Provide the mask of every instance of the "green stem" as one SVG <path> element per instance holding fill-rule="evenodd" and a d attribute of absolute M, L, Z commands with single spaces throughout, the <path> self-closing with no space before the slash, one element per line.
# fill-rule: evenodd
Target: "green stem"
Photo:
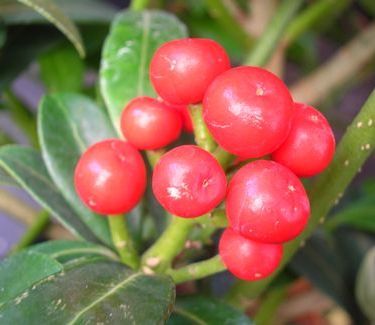
<path fill-rule="evenodd" d="M 170 275 L 176 284 L 182 283 L 187 281 L 200 279 L 226 270 L 225 264 L 224 266 L 219 255 L 217 255 L 209 259 L 201 262 L 194 263 L 176 270 L 172 269 L 167 270 L 166 274 Z"/>
<path fill-rule="evenodd" d="M 235 160 L 236 156 L 228 152 L 221 147 L 219 145 L 213 153 L 214 156 L 223 168 L 225 170 L 231 165 L 234 160 Z"/>
<path fill-rule="evenodd" d="M 130 9 L 135 11 L 139 11 L 143 10 L 147 8 L 149 4 L 149 0 L 132 0 L 130 5 Z"/>
<path fill-rule="evenodd" d="M 108 218 L 109 225 L 113 244 L 116 248 L 122 262 L 127 265 L 134 269 L 138 268 L 139 264 L 139 257 L 134 247 L 133 241 L 128 230 L 126 221 L 123 215 L 119 214 L 120 215 L 109 215 Z"/>
<path fill-rule="evenodd" d="M 245 65 L 250 65 L 261 66 L 265 65 L 272 54 L 274 49 L 277 47 L 279 41 L 283 35 L 284 30 L 285 30 L 294 14 L 296 13 L 303 2 L 303 0 L 284 0 L 282 4 L 277 8 L 276 12 L 266 30 L 262 36 L 256 44 L 252 51 L 245 61 Z"/>
<path fill-rule="evenodd" d="M 244 300 L 258 296 L 268 285 L 279 272 L 283 269 L 300 247 L 313 232 L 319 224 L 323 222 L 330 209 L 339 201 L 343 193 L 373 150 L 375 146 L 375 90 L 374 90 L 355 119 L 351 123 L 339 144 L 333 161 L 330 165 L 316 180 L 313 184 L 309 193 L 311 208 L 311 215 L 308 225 L 302 234 L 297 238 L 284 246 L 284 256 L 281 264 L 277 272 L 265 279 L 259 281 L 249 282 L 238 281 L 231 289 L 228 294 L 227 300 L 235 305 L 240 305 Z"/>
<path fill-rule="evenodd" d="M 12 249 L 11 253 L 15 253 L 25 248 L 34 242 L 35 240 L 47 226 L 48 225 L 50 220 L 49 215 L 46 211 L 43 211 L 39 213 L 37 217 L 26 231 L 25 233 L 15 246 Z"/>
<path fill-rule="evenodd" d="M 190 108 L 190 113 L 193 125 L 195 138 L 197 145 L 210 152 L 212 152 L 217 146 L 210 133 L 203 119 L 202 112 L 202 105 L 190 105 L 189 110 Z"/>
<path fill-rule="evenodd" d="M 205 0 L 206 5 L 212 17 L 215 18 L 222 27 L 231 34 L 231 35 L 240 45 L 244 45 L 246 48 L 250 48 L 253 42 L 252 38 L 246 32 L 238 21 L 238 20 L 233 17 L 226 6 L 222 0 Z"/>
<path fill-rule="evenodd" d="M 196 220 L 181 218 L 173 216 L 171 221 L 163 233 L 158 239 L 145 253 L 142 258 L 142 264 L 144 265 L 144 269 L 158 272 L 162 272 L 169 268 L 173 259 L 183 248 L 192 227 L 196 224 Z"/>
<path fill-rule="evenodd" d="M 161 149 L 157 150 L 148 150 L 145 152 L 149 163 L 152 168 L 154 168 L 156 164 L 161 157 L 165 152 L 165 149 Z"/>

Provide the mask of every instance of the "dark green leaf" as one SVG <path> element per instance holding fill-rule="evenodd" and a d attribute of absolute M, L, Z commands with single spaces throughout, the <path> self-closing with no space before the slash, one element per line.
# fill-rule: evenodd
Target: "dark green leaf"
<path fill-rule="evenodd" d="M 56 240 L 54 241 L 50 241 L 35 245 L 31 246 L 28 251 L 41 253 L 45 254 L 61 263 L 65 263 L 72 260 L 79 258 L 83 256 L 103 256 L 109 259 L 117 260 L 117 257 L 112 251 L 105 247 L 87 242 L 81 241 Z"/>
<path fill-rule="evenodd" d="M 80 91 L 83 83 L 84 71 L 84 64 L 74 49 L 69 44 L 62 44 L 62 45 L 52 49 L 42 54 L 39 59 L 40 73 L 46 87 L 49 92 Z"/>
<path fill-rule="evenodd" d="M 35 283 L 55 273 L 62 271 L 62 265 L 55 260 L 43 254 L 34 252 L 22 252 L 5 259 L 5 260 L 0 263 L 0 306 L 10 299 L 13 299 Z M 2 323 L 1 318 L 0 319 L 0 323 Z"/>
<path fill-rule="evenodd" d="M 42 281 L 31 290 L 25 291 L 13 301 L 7 303 L 0 308 L 0 319 L 3 324 L 23 324 L 27 319 L 27 324 L 96 324 L 100 323 L 107 324 L 162 324 L 168 318 L 174 302 L 174 285 L 170 278 L 163 276 L 149 276 L 142 273 L 134 273 L 118 263 L 99 261 L 70 269 Z"/>
<path fill-rule="evenodd" d="M 0 48 L 2 48 L 5 42 L 6 38 L 6 30 L 3 24 L 1 22 L 0 24 Z"/>
<path fill-rule="evenodd" d="M 80 34 L 77 28 L 71 20 L 65 15 L 63 11 L 50 0 L 16 0 L 23 4 L 30 7 L 46 18 L 49 21 L 53 24 L 70 40 L 77 50 L 79 54 L 83 57 L 85 56 L 85 51 Z"/>
<path fill-rule="evenodd" d="M 375 321 L 375 308 L 374 310 L 375 302 L 375 246 L 368 251 L 360 267 L 357 277 L 356 284 L 356 289 L 355 287 L 357 301 L 360 306 L 362 310 L 371 321 Z"/>
<path fill-rule="evenodd" d="M 93 102 L 89 99 L 83 96 L 74 94 L 52 94 L 44 97 L 41 102 L 38 118 L 38 131 L 42 153 L 48 171 L 57 186 L 65 198 L 71 205 L 81 218 L 84 223 L 102 240 L 109 245 L 111 244 L 110 235 L 106 218 L 93 213 L 87 208 L 83 204 L 77 195 L 74 186 L 74 172 L 76 164 L 79 158 L 89 145 L 106 138 L 110 138 L 114 136 L 114 132 L 109 120 L 103 111 Z"/>
<path fill-rule="evenodd" d="M 182 325 L 212 325 L 216 324 L 231 325 L 249 325 L 253 324 L 248 317 L 231 306 L 224 303 L 216 299 L 199 296 L 192 296 L 183 298 L 177 300 L 173 314 L 166 324 L 171 325 L 175 324 Z"/>
<path fill-rule="evenodd" d="M 20 186 L 24 188 L 34 199 L 57 219 L 69 230 L 74 234 L 87 240 L 96 241 L 95 237 L 89 229 L 76 215 L 68 205 L 50 178 L 44 164 L 41 156 L 34 149 L 11 145 L 0 147 L 0 165 L 5 171 L 8 174 L 14 178 Z"/>
<path fill-rule="evenodd" d="M 117 129 L 119 128 L 119 117 L 124 106 L 132 99 L 137 96 L 143 95 L 154 96 L 155 94 L 150 83 L 148 74 L 149 64 L 152 56 L 156 49 L 162 44 L 170 40 L 187 36 L 185 26 L 170 14 L 159 11 L 144 11 L 140 12 L 128 11 L 124 11 L 117 15 L 111 27 L 111 31 L 106 40 L 103 50 L 100 72 L 100 84 L 102 93 L 111 117 L 112 121 Z"/>

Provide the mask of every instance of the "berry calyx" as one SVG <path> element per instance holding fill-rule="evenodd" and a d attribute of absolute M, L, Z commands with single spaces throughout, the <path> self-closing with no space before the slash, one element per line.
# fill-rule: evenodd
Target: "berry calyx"
<path fill-rule="evenodd" d="M 155 52 L 150 65 L 150 79 L 157 93 L 166 101 L 172 104 L 183 105 L 198 103 L 202 101 L 205 91 L 215 77 L 230 68 L 230 63 L 229 58 L 222 46 L 213 40 L 198 38 L 187 38 L 170 41 L 164 44 Z"/>
<path fill-rule="evenodd" d="M 282 243 L 291 240 L 301 233 L 307 223 L 310 212 L 310 207 L 308 198 L 303 186 L 299 179 L 287 168 L 273 161 L 257 160 L 246 165 L 237 171 L 229 184 L 226 200 L 226 210 L 228 219 L 232 228 L 243 236 L 256 241 L 267 243 Z"/>
<path fill-rule="evenodd" d="M 308 177 L 313 176 L 323 171 L 329 164 L 333 157 L 335 149 L 335 140 L 333 132 L 327 120 L 319 111 L 312 107 L 301 103 L 295 103 L 295 112 L 293 117 L 291 130 L 285 141 L 272 155 L 273 160 L 287 167 L 294 172 L 297 176 L 304 177 Z"/>
<path fill-rule="evenodd" d="M 161 148 L 177 140 L 180 135 L 182 127 L 182 120 L 179 112 L 160 101 L 149 97 L 137 97 L 128 104 L 123 111 L 121 117 L 121 129 L 124 136 L 132 145 L 141 150 L 151 150 Z"/>
<path fill-rule="evenodd" d="M 257 158 L 268 154 L 276 150 L 284 141 L 289 133 L 293 109 L 293 102 L 290 94 L 285 84 L 278 77 L 264 69 L 256 67 L 243 66 L 228 70 L 216 78 L 209 87 L 204 97 L 203 104 L 203 116 L 209 130 L 214 138 L 224 149 L 233 154 L 246 158 Z"/>
<path fill-rule="evenodd" d="M 129 144 L 123 141 L 116 139 L 108 139 L 97 143 L 88 148 L 80 158 L 76 167 L 74 177 L 75 188 L 79 196 L 85 205 L 94 212 L 101 214 L 116 214 L 125 213 L 134 208 L 141 198 L 145 190 L 146 184 L 146 170 L 144 162 L 139 152 Z"/>
<path fill-rule="evenodd" d="M 246 238 L 242 236 L 229 227 L 222 234 L 219 244 L 219 254 L 223 262 L 230 272 L 240 279 L 250 281 L 259 280 L 268 276 L 276 270 L 282 259 L 283 247 L 279 244 L 270 244 L 257 242 Z"/>
<path fill-rule="evenodd" d="M 152 184 L 153 191 L 156 198 L 164 208 L 172 214 L 181 217 L 190 218 L 197 217 L 209 212 L 219 204 L 224 198 L 226 191 L 226 177 L 224 171 L 214 157 L 206 151 L 194 145 L 184 145 L 175 148 L 162 156 L 156 165 L 153 173 Z"/>

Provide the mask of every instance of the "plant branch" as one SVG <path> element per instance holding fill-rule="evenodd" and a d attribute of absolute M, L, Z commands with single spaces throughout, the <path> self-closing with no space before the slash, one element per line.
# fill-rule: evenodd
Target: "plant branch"
<path fill-rule="evenodd" d="M 127 228 L 127 224 L 125 219 L 123 215 L 119 214 L 120 215 L 112 215 L 108 216 L 108 220 L 111 234 L 113 243 L 117 250 L 122 262 L 127 265 L 134 269 L 138 268 L 139 264 L 139 257 L 134 247 L 134 244 Z"/>
<path fill-rule="evenodd" d="M 143 255 L 142 260 L 143 269 L 146 273 L 157 272 L 162 272 L 169 268 L 173 259 L 183 248 L 190 231 L 197 221 L 194 219 L 189 219 L 172 216 L 172 220 L 163 233 L 158 239 Z"/>
<path fill-rule="evenodd" d="M 224 266 L 219 255 L 217 255 L 207 260 L 191 264 L 181 268 L 177 269 L 169 269 L 166 273 L 171 276 L 176 284 L 182 283 L 187 281 L 200 279 L 226 270 L 225 264 Z"/>
<path fill-rule="evenodd" d="M 336 88 L 357 74 L 362 67 L 372 59 L 375 53 L 375 23 L 373 23 L 342 48 L 329 60 L 315 71 L 295 84 L 291 86 L 291 93 L 296 101 L 309 103 L 311 105 L 318 103 Z"/>
<path fill-rule="evenodd" d="M 261 66 L 265 65 L 272 54 L 283 34 L 292 16 L 296 13 L 303 2 L 303 0 L 284 0 L 282 4 L 276 10 L 276 12 L 263 35 L 259 40 L 245 61 L 245 65 L 252 65 Z"/>
<path fill-rule="evenodd" d="M 330 209 L 339 201 L 348 186 L 375 147 L 375 89 L 362 108 L 360 112 L 352 122 L 346 132 L 339 144 L 333 161 L 330 165 L 316 180 L 313 184 L 309 193 L 309 197 L 312 211 L 308 225 L 299 237 L 285 245 L 284 250 L 284 256 L 281 264 L 277 272 L 265 279 L 259 281 L 249 282 L 238 281 L 231 289 L 227 297 L 228 301 L 234 304 L 243 304 L 244 300 L 258 296 L 291 259 L 298 249 L 313 232 L 319 224 L 323 222 Z"/>

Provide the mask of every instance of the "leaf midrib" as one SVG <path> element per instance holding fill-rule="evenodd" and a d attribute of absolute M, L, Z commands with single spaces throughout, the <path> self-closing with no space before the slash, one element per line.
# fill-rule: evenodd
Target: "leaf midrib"
<path fill-rule="evenodd" d="M 176 307 L 175 306 L 174 311 L 175 313 L 180 314 L 180 315 L 185 317 L 193 321 L 198 325 L 207 325 L 207 323 L 203 320 L 199 318 L 194 314 L 191 313 L 183 309 Z"/>

